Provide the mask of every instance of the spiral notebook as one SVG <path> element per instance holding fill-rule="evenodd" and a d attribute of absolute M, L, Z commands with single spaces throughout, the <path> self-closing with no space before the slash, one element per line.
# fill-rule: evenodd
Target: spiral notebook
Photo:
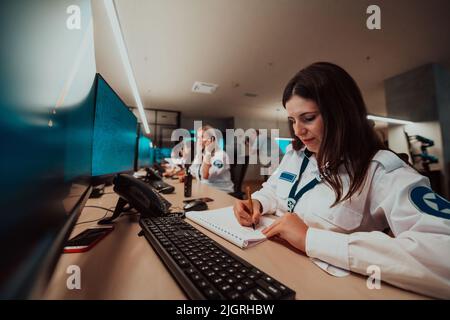
<path fill-rule="evenodd" d="M 203 211 L 194 211 L 186 212 L 186 217 L 189 219 L 241 248 L 249 247 L 257 244 L 267 239 L 265 235 L 260 231 L 270 225 L 273 221 L 272 219 L 265 217 L 261 217 L 256 229 L 254 231 L 252 227 L 247 227 L 241 226 L 235 217 L 232 207 L 225 207 L 225 208 Z"/>

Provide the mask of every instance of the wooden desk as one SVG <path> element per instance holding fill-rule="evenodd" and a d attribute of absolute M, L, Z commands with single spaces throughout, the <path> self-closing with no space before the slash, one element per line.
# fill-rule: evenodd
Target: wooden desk
<path fill-rule="evenodd" d="M 183 299 L 187 298 L 145 238 L 136 236 L 140 230 L 137 216 L 128 215 L 120 217 L 115 224 L 115 230 L 90 251 L 84 253 L 62 254 L 43 299 Z M 426 297 L 382 283 L 380 290 L 369 290 L 366 286 L 366 277 L 355 274 L 342 278 L 331 276 L 313 264 L 307 256 L 296 253 L 278 243 L 266 241 L 256 246 L 242 250 L 205 229 L 191 222 L 186 220 L 207 235 L 236 254 L 242 257 L 262 270 L 295 290 L 297 299 L 422 299 Z M 232 205 L 235 199 L 225 193 L 195 181 L 193 183 L 192 197 L 208 196 L 216 200 L 208 204 L 211 209 Z M 68 290 L 65 284 L 69 275 L 65 272 L 70 265 L 78 265 L 81 270 L 81 289 Z M 102 198 L 89 200 L 86 205 L 95 205 L 110 208 L 116 206 L 117 196 L 110 187 Z M 167 181 L 176 187 L 174 194 L 164 196 L 175 206 L 181 207 L 184 198 L 183 185 L 174 180 Z M 79 218 L 79 222 L 101 218 L 106 213 L 103 209 L 85 208 Z M 96 222 L 78 225 L 73 229 L 72 236 L 91 226 L 95 226 Z"/>

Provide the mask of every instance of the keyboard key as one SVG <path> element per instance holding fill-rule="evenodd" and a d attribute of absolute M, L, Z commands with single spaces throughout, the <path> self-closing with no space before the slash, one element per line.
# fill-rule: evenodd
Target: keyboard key
<path fill-rule="evenodd" d="M 285 286 L 279 283 L 275 284 L 274 285 L 282 292 L 287 292 L 288 290 Z"/>
<path fill-rule="evenodd" d="M 199 267 L 200 266 L 204 264 L 204 262 L 200 260 L 196 259 L 198 260 L 194 260 L 193 263 L 195 265 Z"/>
<path fill-rule="evenodd" d="M 237 284 L 235 287 L 235 289 L 239 292 L 243 292 L 247 290 L 249 288 L 246 285 L 242 284 Z"/>
<path fill-rule="evenodd" d="M 220 295 L 217 291 L 210 287 L 207 287 L 203 289 L 203 292 L 208 299 L 220 299 Z"/>
<path fill-rule="evenodd" d="M 245 286 L 250 287 L 254 286 L 255 284 L 252 280 L 248 279 L 244 279 L 242 282 Z"/>
<path fill-rule="evenodd" d="M 235 291 L 234 291 L 227 293 L 227 297 L 232 300 L 237 300 L 242 298 L 241 294 Z"/>
<path fill-rule="evenodd" d="M 224 281 L 224 279 L 223 278 L 219 276 L 214 276 L 216 277 L 211 278 L 211 280 L 214 285 L 218 285 L 223 283 Z"/>
<path fill-rule="evenodd" d="M 197 271 L 193 268 L 189 268 L 185 270 L 186 273 L 191 274 L 195 273 Z"/>
<path fill-rule="evenodd" d="M 225 282 L 231 284 L 235 284 L 237 282 L 236 278 L 232 277 L 229 277 L 225 279 Z"/>
<path fill-rule="evenodd" d="M 276 298 L 282 297 L 281 296 L 281 291 L 272 284 L 268 283 L 262 279 L 260 279 L 256 281 L 257 285 L 261 287 L 266 291 Z"/>
<path fill-rule="evenodd" d="M 250 273 L 246 276 L 249 278 L 253 280 L 257 279 L 257 278 L 260 276 L 256 274 L 252 272 L 253 273 Z"/>
<path fill-rule="evenodd" d="M 253 291 L 249 291 L 249 292 L 243 294 L 244 298 L 250 300 L 261 300 L 261 298 L 258 294 Z"/>
<path fill-rule="evenodd" d="M 269 294 L 262 289 L 260 288 L 256 288 L 255 291 L 258 294 L 264 299 L 267 300 L 271 298 Z"/>
<path fill-rule="evenodd" d="M 215 275 L 217 274 L 213 271 L 208 271 L 204 274 L 209 278 L 210 278 L 214 276 Z"/>
<path fill-rule="evenodd" d="M 190 275 L 193 280 L 196 281 L 197 281 L 202 279 L 201 275 L 197 273 L 194 273 Z"/>
<path fill-rule="evenodd" d="M 204 288 L 208 286 L 208 284 L 205 280 L 201 280 L 197 282 L 197 283 L 200 288 Z"/>
<path fill-rule="evenodd" d="M 179 261 L 178 259 L 178 263 L 180 267 L 185 268 L 190 266 L 189 262 L 188 261 L 184 259 L 180 259 Z"/>
<path fill-rule="evenodd" d="M 220 291 L 225 292 L 230 291 L 232 289 L 231 285 L 227 284 L 223 284 L 225 285 L 222 285 L 218 287 Z"/>
<path fill-rule="evenodd" d="M 252 272 L 259 276 L 263 275 L 262 271 L 259 270 L 255 268 L 252 268 Z"/>
<path fill-rule="evenodd" d="M 240 270 L 239 268 L 239 272 L 243 274 L 247 274 L 249 272 L 248 268 L 244 267 L 243 266 Z"/>

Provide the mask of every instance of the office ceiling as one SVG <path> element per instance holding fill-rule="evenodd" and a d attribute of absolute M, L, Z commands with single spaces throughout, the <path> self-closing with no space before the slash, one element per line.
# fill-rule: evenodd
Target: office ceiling
<path fill-rule="evenodd" d="M 374 1 L 360 0 L 115 0 L 116 6 L 144 107 L 177 110 L 190 117 L 256 117 L 268 119 L 285 115 L 280 102 L 283 88 L 289 79 L 301 68 L 315 61 L 331 61 L 344 67 L 360 85 L 370 113 L 384 115 L 386 111 L 383 84 L 383 80 L 427 63 L 438 62 L 450 67 L 450 0 L 381 0 L 376 2 L 381 8 L 381 30 L 370 31 L 366 27 L 366 9 Z M 93 1 L 97 69 L 130 106 L 135 105 L 118 53 L 102 1 Z M 218 84 L 218 90 L 212 95 L 192 93 L 191 89 L 195 80 Z M 245 95 L 253 93 L 257 97 L 249 97 Z"/>

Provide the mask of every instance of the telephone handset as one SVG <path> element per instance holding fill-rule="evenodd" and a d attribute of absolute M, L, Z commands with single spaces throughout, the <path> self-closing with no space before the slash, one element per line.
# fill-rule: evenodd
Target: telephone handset
<path fill-rule="evenodd" d="M 119 174 L 114 179 L 114 190 L 120 197 L 117 203 L 116 207 L 112 216 L 108 218 L 103 219 L 98 222 L 100 225 L 112 223 L 123 212 L 126 205 L 129 204 L 129 206 L 135 209 L 143 216 L 160 216 L 170 214 L 170 208 L 171 204 L 158 193 L 157 191 L 147 184 L 129 175 L 123 174 Z"/>
<path fill-rule="evenodd" d="M 145 169 L 147 173 L 147 174 L 146 178 L 150 181 L 161 181 L 162 179 L 162 177 L 156 169 L 152 168 L 147 168 Z"/>
<path fill-rule="evenodd" d="M 153 168 L 146 168 L 147 175 L 145 176 L 143 180 L 148 183 L 148 184 L 159 192 L 166 194 L 167 194 L 171 193 L 175 191 L 175 187 L 166 183 L 163 181 L 161 176 L 157 170 Z"/>
<path fill-rule="evenodd" d="M 158 175 L 162 175 L 165 171 L 164 167 L 161 165 L 157 163 L 153 164 L 152 170 L 153 169 L 155 170 L 160 174 Z"/>

